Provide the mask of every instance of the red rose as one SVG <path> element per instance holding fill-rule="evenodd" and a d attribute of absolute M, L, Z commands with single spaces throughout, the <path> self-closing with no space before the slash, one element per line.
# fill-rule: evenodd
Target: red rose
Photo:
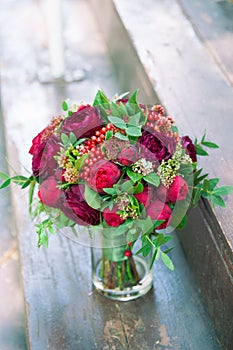
<path fill-rule="evenodd" d="M 161 162 L 162 160 L 166 160 L 170 158 L 174 152 L 175 150 L 175 142 L 173 138 L 169 137 L 168 137 L 160 132 L 156 132 L 151 129 L 150 129 L 142 131 L 142 135 L 138 140 L 141 146 L 141 157 L 145 158 L 151 161 L 156 161 Z"/>
<path fill-rule="evenodd" d="M 116 205 L 110 210 L 109 208 L 105 208 L 102 214 L 103 217 L 108 225 L 111 226 L 116 227 L 122 224 L 124 221 L 120 216 L 120 215 L 116 213 L 118 210 L 117 206 Z"/>
<path fill-rule="evenodd" d="M 64 120 L 61 126 L 61 133 L 70 134 L 70 132 L 73 132 L 76 136 L 78 138 L 85 137 L 89 137 L 94 134 L 94 131 L 100 127 L 103 123 L 99 110 L 97 107 L 92 107 L 88 105 L 85 106 L 81 105 L 78 110 Z"/>
<path fill-rule="evenodd" d="M 188 191 L 188 186 L 185 180 L 181 177 L 180 176 L 176 176 L 170 187 L 168 188 L 167 199 L 169 201 L 172 203 L 176 203 L 176 201 L 184 200 L 186 198 Z"/>
<path fill-rule="evenodd" d="M 56 180 L 52 175 L 45 180 L 42 183 L 40 187 L 40 189 L 38 193 L 38 196 L 40 200 L 43 204 L 48 206 L 51 207 L 57 207 L 60 197 L 64 193 L 57 188 L 57 182 Z"/>
<path fill-rule="evenodd" d="M 158 199 L 164 203 L 168 201 L 167 198 L 168 187 L 167 189 L 164 185 L 160 184 L 160 185 L 156 191 L 155 194 Z"/>
<path fill-rule="evenodd" d="M 72 185 L 69 190 L 67 190 L 65 194 L 66 196 L 65 200 L 59 208 L 65 215 L 78 224 L 83 226 L 90 225 L 98 225 L 100 222 L 100 212 L 94 209 L 87 204 L 84 197 L 84 191 L 85 185 Z"/>
<path fill-rule="evenodd" d="M 135 146 L 130 146 L 130 147 L 122 149 L 118 155 L 117 161 L 121 164 L 127 166 L 131 165 L 131 164 L 136 162 L 138 159 L 138 151 Z"/>
<path fill-rule="evenodd" d="M 147 209 L 147 215 L 151 217 L 152 220 L 165 220 L 162 224 L 157 227 L 157 229 L 162 229 L 167 227 L 170 223 L 172 215 L 172 211 L 170 207 L 162 202 L 158 200 L 154 200 Z"/>
<path fill-rule="evenodd" d="M 44 179 L 48 177 L 53 174 L 58 165 L 54 157 L 59 152 L 60 148 L 60 146 L 58 140 L 55 136 L 52 136 L 48 138 L 48 140 L 43 142 L 36 147 L 33 148 L 32 168 L 33 174 L 36 177 L 40 176 L 43 180 Z"/>
<path fill-rule="evenodd" d="M 150 204 L 152 197 L 152 188 L 147 186 L 145 186 L 142 192 L 134 195 L 137 199 L 139 203 L 141 203 L 146 207 L 148 207 Z"/>
<path fill-rule="evenodd" d="M 42 143 L 43 142 L 42 139 L 44 134 L 47 128 L 47 127 L 43 129 L 37 136 L 33 138 L 32 143 L 32 145 L 29 151 L 30 154 L 35 155 L 33 154 L 37 153 L 38 146 L 39 147 Z"/>
<path fill-rule="evenodd" d="M 193 143 L 191 139 L 187 136 L 183 136 L 181 139 L 182 142 L 182 146 L 185 150 L 186 148 L 186 153 L 189 155 L 193 162 L 195 162 L 197 161 L 196 152 L 196 147 Z"/>
<path fill-rule="evenodd" d="M 102 159 L 101 159 L 93 165 L 90 170 L 90 173 L 88 181 L 88 185 L 94 190 L 99 193 L 105 194 L 104 193 L 103 188 L 111 188 L 119 179 L 121 175 L 121 172 L 117 165 L 109 161 Z"/>

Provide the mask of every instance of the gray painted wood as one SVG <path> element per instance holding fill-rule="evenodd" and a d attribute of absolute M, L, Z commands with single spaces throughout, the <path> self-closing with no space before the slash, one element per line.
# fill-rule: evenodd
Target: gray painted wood
<path fill-rule="evenodd" d="M 117 69 L 119 79 L 124 86 L 130 81 L 130 86 L 134 88 L 139 87 L 141 95 L 148 98 L 148 103 L 153 103 L 153 93 L 155 89 L 161 102 L 174 117 L 181 132 L 200 138 L 206 128 L 209 140 L 214 140 L 221 146 L 220 150 L 210 151 L 211 157 L 200 159 L 200 163 L 212 177 L 219 177 L 221 185 L 232 185 L 233 164 L 232 159 L 232 135 L 233 131 L 232 116 L 233 105 L 231 64 L 233 55 L 232 47 L 232 18 L 233 4 L 222 1 L 158 1 L 154 0 L 138 1 L 101 1 L 106 12 L 107 16 L 100 16 L 98 9 L 99 0 L 91 0 L 101 27 Z M 208 209 L 204 210 L 202 215 L 190 215 L 189 220 L 189 228 L 184 235 L 180 236 L 191 267 L 196 277 L 207 307 L 214 321 L 219 336 L 227 349 L 232 346 L 232 312 L 233 250 L 233 195 L 226 199 L 227 209 L 218 208 L 214 211 L 207 205 Z M 207 262 L 203 255 L 207 253 L 210 258 Z M 130 62 L 134 62 L 136 66 L 130 67 Z M 123 61 L 123 67 L 120 63 L 119 56 Z M 116 45 L 120 40 L 123 45 Z M 115 41 L 110 40 L 114 35 Z M 214 224 L 208 224 L 214 220 Z"/>
<path fill-rule="evenodd" d="M 10 192 L 8 188 L 4 191 L 1 191 L 0 198 L 0 281 L 0 349 L 5 350 L 26 350 L 26 336 L 24 312 L 24 304 L 23 295 L 19 265 L 19 257 L 17 249 L 17 242 L 16 231 L 12 220 L 13 214 L 11 204 Z M 1 171 L 7 171 L 6 152 L 3 123 L 1 109 L 1 104 L 0 107 L 0 167 Z"/>

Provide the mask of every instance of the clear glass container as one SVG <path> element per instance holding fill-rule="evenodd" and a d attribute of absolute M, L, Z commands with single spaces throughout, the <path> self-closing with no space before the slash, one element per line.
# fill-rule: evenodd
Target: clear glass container
<path fill-rule="evenodd" d="M 123 301 L 129 301 L 140 297 L 146 294 L 151 289 L 153 280 L 151 268 L 150 270 L 151 254 L 145 257 L 141 255 L 135 255 L 135 253 L 140 247 L 140 239 L 133 245 L 125 244 L 119 245 L 116 243 L 124 240 L 123 235 L 117 237 L 117 241 L 108 239 L 106 245 L 106 240 L 103 241 L 104 243 L 102 248 L 91 247 L 92 265 L 92 281 L 94 286 L 98 292 L 106 297 L 116 300 Z"/>

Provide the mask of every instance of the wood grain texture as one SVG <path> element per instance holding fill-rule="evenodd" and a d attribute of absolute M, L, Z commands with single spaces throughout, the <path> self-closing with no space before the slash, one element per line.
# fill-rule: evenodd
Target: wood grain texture
<path fill-rule="evenodd" d="M 29 350 L 119 350 L 142 350 L 187 349 L 194 350 L 207 349 L 216 350 L 220 348 L 213 329 L 212 324 L 203 307 L 197 288 L 178 241 L 174 241 L 176 248 L 172 256 L 176 269 L 174 273 L 158 262 L 154 269 L 154 288 L 145 296 L 132 302 L 122 303 L 111 301 L 97 294 L 92 288 L 91 279 L 90 248 L 76 244 L 62 235 L 56 235 L 51 237 L 48 249 L 38 249 L 34 225 L 29 219 L 27 207 L 28 203 L 26 192 L 22 192 L 19 188 L 13 187 L 13 202 L 19 242 L 26 310 L 28 345 Z M 90 62 L 92 69 L 89 78 L 81 83 L 57 87 L 52 85 L 46 86 L 39 83 L 35 78 L 33 69 L 38 69 L 37 59 L 39 50 L 39 42 L 33 39 L 34 26 L 42 28 L 40 14 L 34 1 L 24 0 L 23 6 L 16 2 L 12 2 L 5 8 L 3 24 L 7 35 L 2 47 L 4 67 L 9 74 L 3 77 L 2 86 L 3 110 L 6 123 L 6 131 L 9 161 L 13 168 L 20 173 L 30 168 L 30 157 L 27 153 L 31 143 L 31 138 L 47 124 L 49 116 L 60 113 L 60 102 L 68 96 L 75 101 L 82 99 L 91 100 L 99 84 L 111 96 L 118 88 L 107 55 L 107 51 L 85 1 L 67 1 L 67 11 L 71 16 L 66 36 L 68 45 L 77 47 L 85 62 Z M 25 48 L 24 55 L 20 53 L 20 48 Z M 17 20 L 12 16 L 13 12 L 17 14 Z M 15 83 L 15 76 L 18 76 L 18 84 Z M 8 44 L 9 40 L 13 46 L 9 48 Z M 82 25 L 84 33 L 77 24 Z M 77 13 L 80 17 L 78 22 Z"/>

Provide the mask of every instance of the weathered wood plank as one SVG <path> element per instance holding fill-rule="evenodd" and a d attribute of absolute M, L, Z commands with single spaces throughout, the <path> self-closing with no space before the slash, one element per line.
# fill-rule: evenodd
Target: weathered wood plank
<path fill-rule="evenodd" d="M 59 350 L 115 350 L 188 349 L 192 350 L 207 349 L 220 349 L 210 321 L 199 298 L 198 292 L 177 239 L 175 243 L 177 247 L 172 256 L 176 267 L 175 273 L 170 272 L 161 263 L 154 267 L 154 289 L 141 299 L 126 303 L 118 303 L 104 298 L 92 290 L 91 279 L 90 248 L 79 245 L 61 235 L 51 237 L 48 249 L 37 249 L 35 229 L 29 218 L 27 208 L 27 196 L 14 186 L 13 191 L 13 201 L 20 248 L 26 307 L 29 349 L 36 350 L 46 349 Z M 39 12 L 34 2 L 27 0 L 23 6 L 13 2 L 5 13 L 5 20 L 8 24 L 7 29 L 7 42 L 3 42 L 4 66 L 6 71 L 11 73 L 14 66 L 13 78 L 4 77 L 2 90 L 4 117 L 6 122 L 8 151 L 10 163 L 19 172 L 23 171 L 23 167 L 30 168 L 30 157 L 25 155 L 30 146 L 32 136 L 45 126 L 50 115 L 58 113 L 61 101 L 68 96 L 75 101 L 81 98 L 89 100 L 93 97 L 98 84 L 110 95 L 118 89 L 107 59 L 107 52 L 85 1 L 67 2 L 66 9 L 71 16 L 68 25 L 67 45 L 77 46 L 85 59 L 96 65 L 88 79 L 80 84 L 74 84 L 58 87 L 41 85 L 28 73 L 27 66 L 38 68 L 36 60 L 39 44 L 35 42 L 28 46 L 28 41 L 35 28 L 41 27 Z M 20 47 L 27 47 L 29 51 L 24 60 L 17 65 L 17 52 Z M 9 60 L 8 40 L 15 44 L 12 49 L 16 59 Z M 38 15 L 29 22 L 24 20 L 28 13 Z M 17 13 L 18 25 L 8 13 Z M 19 87 L 15 83 L 14 76 L 21 78 Z M 26 29 L 20 31 L 18 27 L 19 23 L 26 25 Z M 80 28 L 77 24 L 85 31 L 77 38 Z M 26 40 L 22 33 L 27 33 Z"/>
<path fill-rule="evenodd" d="M 224 2 L 217 4 L 209 0 L 199 1 L 187 1 L 183 0 L 171 1 L 148 0 L 144 1 L 100 1 L 108 16 L 99 15 L 99 0 L 90 0 L 93 6 L 111 53 L 116 65 L 120 71 L 119 56 L 123 55 L 123 59 L 124 64 L 118 76 L 124 86 L 129 80 L 132 88 L 139 87 L 143 97 L 147 95 L 149 99 L 148 103 L 153 103 L 152 96 L 155 89 L 161 102 L 174 117 L 181 132 L 186 134 L 197 136 L 199 140 L 206 128 L 209 140 L 214 140 L 221 146 L 220 150 L 210 150 L 211 158 L 201 158 L 200 163 L 212 177 L 219 177 L 223 185 L 232 185 L 233 162 L 232 153 L 232 140 L 233 126 L 232 121 L 233 99 L 231 80 L 231 61 L 227 59 L 232 56 L 232 23 L 229 15 L 232 11 L 232 4 Z M 218 333 L 227 348 L 232 345 L 231 323 L 229 318 L 233 311 L 227 308 L 232 302 L 233 220 L 233 196 L 229 196 L 226 201 L 227 209 L 217 208 L 214 212 L 208 208 L 203 215 L 189 217 L 189 225 L 192 229 L 186 231 L 187 239 L 181 236 L 190 263 L 197 279 L 208 309 L 215 322 Z M 209 246 L 211 259 L 207 263 L 203 256 Z M 214 218 L 216 218 L 216 229 L 206 224 Z M 109 39 L 114 35 L 116 42 L 122 41 L 122 45 L 118 46 Z M 222 299 L 223 285 L 228 286 L 228 290 Z M 131 69 L 127 69 L 132 59 L 136 65 Z M 145 72 L 147 76 L 140 82 L 139 77 Z M 122 53 L 127 46 L 127 56 Z M 220 41 L 222 50 L 217 46 Z M 120 32 L 115 29 L 123 27 Z M 198 237 L 195 230 L 198 226 Z M 212 256 L 216 257 L 217 264 Z M 123 32 L 128 34 L 123 37 Z M 231 11 L 225 10 L 231 7 Z"/>

